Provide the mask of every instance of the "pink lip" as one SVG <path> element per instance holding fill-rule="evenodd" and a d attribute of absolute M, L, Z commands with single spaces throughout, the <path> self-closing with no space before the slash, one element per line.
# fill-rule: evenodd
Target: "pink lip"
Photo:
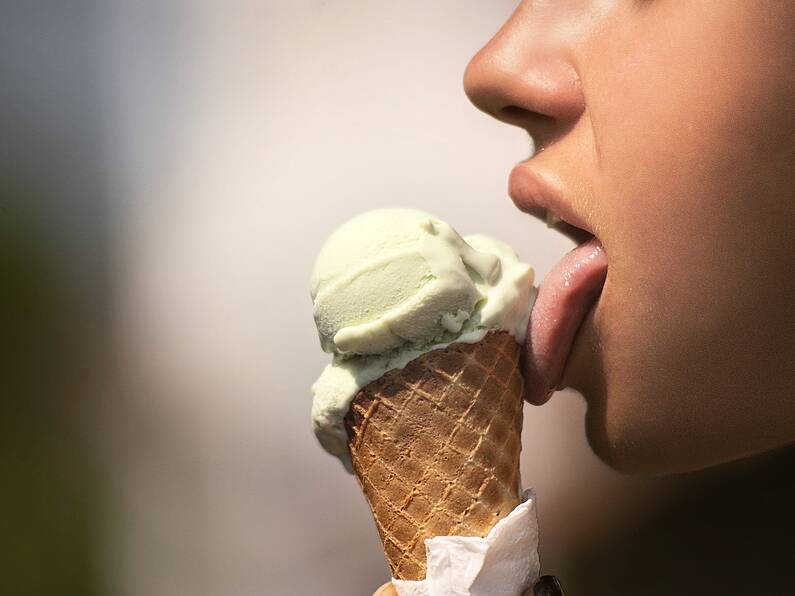
<path fill-rule="evenodd" d="M 539 170 L 530 166 L 530 162 L 522 162 L 513 168 L 509 176 L 508 193 L 511 198 L 519 209 L 532 215 L 543 218 L 546 211 L 550 210 L 572 226 L 593 234 L 593 230 L 580 214 L 576 212 L 572 205 L 572 201 L 567 198 L 562 184 L 553 174 Z"/>
<path fill-rule="evenodd" d="M 559 388 L 562 376 L 578 330 L 600 296 L 607 275 L 608 263 L 603 246 L 597 238 L 591 237 L 562 258 L 541 283 L 528 326 L 525 374 L 527 400 L 536 405 L 545 403 L 555 389 Z M 517 166 L 511 173 L 508 193 L 521 210 L 538 215 L 549 208 L 569 224 L 592 233 L 591 229 L 575 211 L 552 177 L 534 171 L 525 163 Z"/>

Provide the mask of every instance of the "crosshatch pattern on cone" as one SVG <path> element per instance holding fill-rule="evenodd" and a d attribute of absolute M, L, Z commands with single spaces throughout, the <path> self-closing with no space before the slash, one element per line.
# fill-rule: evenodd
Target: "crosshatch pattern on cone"
<path fill-rule="evenodd" d="M 345 419 L 354 470 L 372 511 L 394 578 L 408 580 L 424 580 L 426 568 L 425 539 L 441 535 L 486 536 L 491 528 L 520 503 L 519 459 L 521 448 L 523 381 L 519 368 L 520 347 L 508 332 L 489 332 L 478 344 L 459 343 L 421 355 L 402 369 L 390 371 L 358 392 Z"/>

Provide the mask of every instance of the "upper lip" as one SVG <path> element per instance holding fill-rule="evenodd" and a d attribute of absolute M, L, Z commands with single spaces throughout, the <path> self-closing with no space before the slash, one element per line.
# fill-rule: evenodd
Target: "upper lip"
<path fill-rule="evenodd" d="M 560 180 L 553 174 L 534 166 L 529 160 L 516 165 L 510 173 L 508 194 L 519 209 L 544 221 L 550 212 L 563 221 L 552 226 L 579 243 L 583 242 L 594 235 L 593 230 L 586 218 L 577 211 Z"/>

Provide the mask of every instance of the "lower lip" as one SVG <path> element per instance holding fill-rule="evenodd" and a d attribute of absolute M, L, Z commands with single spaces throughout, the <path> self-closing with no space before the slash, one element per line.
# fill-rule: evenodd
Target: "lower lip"
<path fill-rule="evenodd" d="M 578 330 L 600 296 L 607 274 L 607 257 L 601 244 L 596 238 L 592 238 L 570 252 L 559 261 L 542 282 L 532 311 L 527 333 L 527 357 L 525 375 L 527 400 L 536 405 L 545 403 L 553 391 L 559 386 L 564 369 Z"/>

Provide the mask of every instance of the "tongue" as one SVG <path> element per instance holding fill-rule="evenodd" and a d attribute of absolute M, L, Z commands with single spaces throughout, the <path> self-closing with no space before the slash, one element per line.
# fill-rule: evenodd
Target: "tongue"
<path fill-rule="evenodd" d="M 574 339 L 581 324 L 601 292 L 607 272 L 607 257 L 601 244 L 595 237 L 565 255 L 549 273 L 540 286 L 531 315 L 527 344 L 528 351 L 525 375 L 527 400 L 537 405 L 544 403 L 558 386 Z"/>

